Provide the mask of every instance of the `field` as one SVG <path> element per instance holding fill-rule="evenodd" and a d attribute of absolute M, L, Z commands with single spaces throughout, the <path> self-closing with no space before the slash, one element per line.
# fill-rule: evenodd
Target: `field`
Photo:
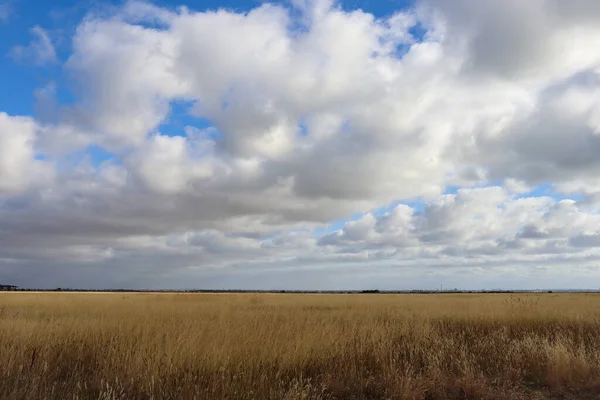
<path fill-rule="evenodd" d="M 0 399 L 421 399 L 600 399 L 600 294 L 569 294 L 481 295 L 477 294 L 401 295 L 166 294 L 0 293 Z"/>

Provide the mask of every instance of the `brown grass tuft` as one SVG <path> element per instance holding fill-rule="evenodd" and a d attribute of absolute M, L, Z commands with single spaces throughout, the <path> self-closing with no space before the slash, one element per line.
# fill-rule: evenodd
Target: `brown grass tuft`
<path fill-rule="evenodd" d="M 8 293 L 0 295 L 0 399 L 283 399 L 287 400 L 356 399 L 590 399 L 600 397 L 600 295 L 593 294 L 467 295 L 378 295 L 204 294 L 60 294 Z"/>

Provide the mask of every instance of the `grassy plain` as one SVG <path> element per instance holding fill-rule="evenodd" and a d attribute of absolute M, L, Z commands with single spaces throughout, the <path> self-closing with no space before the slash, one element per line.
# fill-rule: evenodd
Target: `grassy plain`
<path fill-rule="evenodd" d="M 0 298 L 0 399 L 444 399 L 600 399 L 600 294 L 464 295 L 303 295 L 281 294 L 161 294 L 1 293 Z"/>

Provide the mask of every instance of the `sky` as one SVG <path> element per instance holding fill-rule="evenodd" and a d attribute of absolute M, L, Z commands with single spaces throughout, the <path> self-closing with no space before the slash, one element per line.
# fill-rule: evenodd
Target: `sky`
<path fill-rule="evenodd" d="M 166 1 L 68 1 L 0 0 L 0 283 L 33 288 L 229 289 L 384 290 L 449 288 L 470 289 L 600 289 L 600 3 L 595 0 L 451 0 L 381 1 L 285 0 L 267 3 L 256 0 Z"/>

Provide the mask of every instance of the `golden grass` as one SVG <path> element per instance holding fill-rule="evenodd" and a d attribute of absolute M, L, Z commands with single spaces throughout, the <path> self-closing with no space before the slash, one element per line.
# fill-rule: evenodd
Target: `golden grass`
<path fill-rule="evenodd" d="M 480 295 L 302 295 L 280 294 L 130 294 L 0 293 L 0 399 L 426 399 L 505 399 L 596 398 L 600 388 L 600 294 Z"/>

